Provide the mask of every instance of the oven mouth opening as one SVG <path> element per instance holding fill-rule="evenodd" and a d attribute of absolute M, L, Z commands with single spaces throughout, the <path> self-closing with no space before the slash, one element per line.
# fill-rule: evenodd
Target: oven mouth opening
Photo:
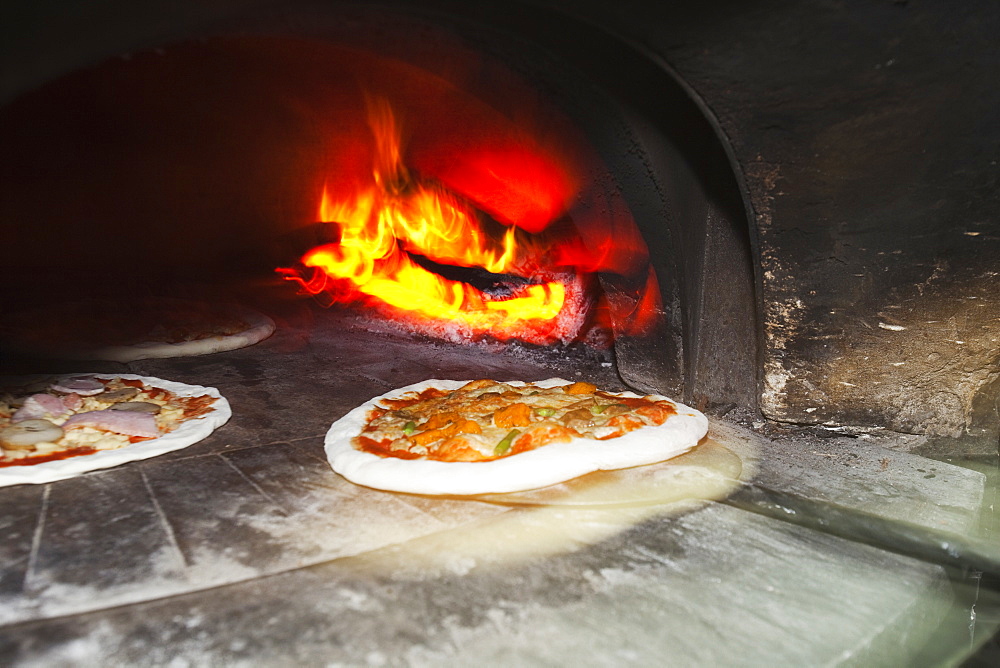
<path fill-rule="evenodd" d="M 282 266 L 277 272 L 309 294 L 326 293 L 328 303 L 364 302 L 386 317 L 439 338 L 520 340 L 540 344 L 577 341 L 595 300 L 589 275 L 606 268 L 602 259 L 615 244 L 609 226 L 597 216 L 590 216 L 589 239 L 568 222 L 570 211 L 578 213 L 594 187 L 575 177 L 570 155 L 583 151 L 556 145 L 547 149 L 518 123 L 492 123 L 496 133 L 458 139 L 452 132 L 430 133 L 425 147 L 411 154 L 402 141 L 402 124 L 387 101 L 366 96 L 369 127 L 372 132 L 372 171 L 369 179 L 346 187 L 327 179 L 319 207 L 319 225 L 333 228 L 324 235 L 335 240 L 308 250 L 298 263 L 307 270 Z M 470 93 L 468 102 L 456 95 L 458 112 L 482 103 Z M 495 110 L 489 107 L 470 115 L 488 121 Z M 646 256 L 642 248 L 630 259 L 641 269 Z M 409 167 L 409 162 L 423 162 L 420 172 Z"/>
<path fill-rule="evenodd" d="M 462 343 L 496 340 L 559 348 L 581 345 L 608 351 L 627 386 L 667 394 L 701 405 L 739 405 L 756 412 L 760 370 L 757 366 L 759 338 L 753 256 L 741 193 L 723 147 L 704 113 L 672 75 L 637 52 L 626 52 L 635 81 L 618 81 L 587 60 L 604 57 L 566 34 L 531 33 L 519 25 L 513 33 L 398 15 L 373 31 L 346 31 L 340 22 L 279 35 L 258 25 L 128 54 L 64 76 L 27 93 L 3 108 L 5 161 L 3 194 L 11 216 L 24 222 L 0 252 L 21 283 L 9 307 L 58 300 L 67 276 L 95 276 L 77 285 L 113 283 L 125 295 L 188 293 L 193 284 L 238 285 L 240 299 L 277 268 L 328 307 L 330 276 L 302 262 L 303 253 L 342 242 L 342 216 L 321 212 L 324 187 L 335 203 L 372 180 L 379 158 L 366 103 L 383 92 L 399 112 L 401 159 L 396 165 L 382 161 L 384 175 L 404 167 L 417 185 L 433 185 L 463 201 L 492 233 L 509 233 L 539 246 L 509 264 L 465 263 L 401 242 L 398 256 L 421 271 L 453 284 L 484 304 L 502 308 L 529 292 L 563 286 L 576 310 L 554 326 L 541 324 L 519 332 L 433 326 L 407 330 Z M 57 272 L 38 265 L 24 248 L 49 247 Z M 723 266 L 704 266 L 708 243 L 731 251 Z M 359 305 L 377 316 L 380 308 L 366 298 Z M 654 101 L 645 93 L 652 87 L 664 93 Z M 533 46 L 511 36 L 530 33 Z"/>

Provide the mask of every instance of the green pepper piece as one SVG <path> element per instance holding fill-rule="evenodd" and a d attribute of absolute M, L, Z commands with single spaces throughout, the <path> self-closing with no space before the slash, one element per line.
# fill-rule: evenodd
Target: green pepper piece
<path fill-rule="evenodd" d="M 549 417 L 553 416 L 556 412 L 555 408 L 545 407 L 535 408 L 534 412 L 538 415 L 542 417 Z"/>
<path fill-rule="evenodd" d="M 513 429 L 494 447 L 494 454 L 498 456 L 505 454 L 510 448 L 515 438 L 522 432 L 517 429 Z"/>
<path fill-rule="evenodd" d="M 607 406 L 603 406 L 595 404 L 590 407 L 590 409 L 593 414 L 598 415 L 604 412 Z"/>
<path fill-rule="evenodd" d="M 412 421 L 407 421 L 402 428 L 402 432 L 407 436 L 412 434 L 416 429 L 416 424 Z"/>

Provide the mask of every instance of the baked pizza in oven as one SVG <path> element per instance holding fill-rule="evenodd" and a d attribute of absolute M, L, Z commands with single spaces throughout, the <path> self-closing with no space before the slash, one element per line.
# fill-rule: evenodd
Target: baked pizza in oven
<path fill-rule="evenodd" d="M 45 378 L 8 383 L 0 393 L 0 486 L 24 483 L 42 483 L 67 478 L 81 473 L 155 456 L 199 442 L 228 420 L 231 414 L 228 402 L 215 389 L 131 374 L 92 374 Z"/>
<path fill-rule="evenodd" d="M 355 483 L 380 489 L 423 494 L 464 495 L 521 491 L 559 483 L 596 470 L 620 469 L 663 461 L 693 448 L 707 431 L 707 419 L 699 412 L 663 396 L 601 390 L 592 384 L 555 378 L 533 383 L 519 382 L 429 380 L 376 397 L 333 424 L 326 437 L 326 451 L 333 470 Z"/>

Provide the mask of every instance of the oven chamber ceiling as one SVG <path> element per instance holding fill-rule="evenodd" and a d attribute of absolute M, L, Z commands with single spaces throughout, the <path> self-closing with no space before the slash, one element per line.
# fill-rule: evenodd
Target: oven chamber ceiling
<path fill-rule="evenodd" d="M 654 336 L 619 338 L 615 351 L 623 378 L 637 388 L 661 390 L 704 406 L 739 406 L 783 422 L 895 430 L 943 438 L 950 448 L 995 451 L 997 440 L 998 335 L 997 130 L 988 123 L 999 103 L 995 84 L 997 9 L 975 2 L 957 11 L 930 3 L 883 3 L 862 7 L 824 3 L 635 3 L 274 3 L 249 1 L 173 9 L 109 5 L 109 16 L 88 15 L 71 32 L 45 18 L 74 14 L 54 2 L 25 19 L 33 28 L 8 41 L 2 133 L 6 156 L 30 156 L 27 166 L 4 157 L 5 266 L 17 268 L 15 283 L 49 283 L 59 268 L 40 278 L 17 239 L 39 242 L 58 258 L 65 251 L 59 231 L 93 225 L 155 255 L 190 231 L 199 232 L 180 260 L 159 266 L 131 253 L 127 261 L 141 273 L 258 272 L 288 261 L 279 234 L 315 218 L 314 192 L 331 161 L 322 131 L 331 121 L 323 102 L 342 54 L 350 50 L 456 84 L 494 109 L 528 111 L 504 94 L 525 83 L 540 111 L 557 107 L 585 137 L 606 168 L 605 192 L 620 194 L 644 239 L 663 294 L 664 316 Z M 605 290 L 622 289 L 607 276 Z M 144 69 L 163 78 L 142 80 Z"/>

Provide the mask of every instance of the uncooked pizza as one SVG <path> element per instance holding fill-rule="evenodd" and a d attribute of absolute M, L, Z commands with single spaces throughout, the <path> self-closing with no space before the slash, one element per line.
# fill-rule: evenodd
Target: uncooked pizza
<path fill-rule="evenodd" d="M 34 379 L 7 386 L 0 394 L 0 486 L 28 483 L 40 483 L 63 479 L 85 472 L 152 457 L 198 443 L 231 417 L 229 404 L 216 389 L 130 374 L 113 375 L 93 374 Z"/>
<path fill-rule="evenodd" d="M 389 392 L 356 408 L 332 425 L 326 436 L 326 452 L 333 470 L 355 483 L 384 490 L 435 495 L 469 495 L 521 491 L 555 484 L 595 471 L 627 468 L 663 461 L 692 449 L 707 432 L 707 418 L 699 412 L 664 396 L 605 391 L 592 384 L 555 378 L 532 383 L 520 382 L 430 380 Z"/>
<path fill-rule="evenodd" d="M 141 299 L 88 299 L 34 308 L 11 314 L 5 327 L 4 337 L 14 349 L 26 353 L 66 359 L 100 360 L 126 362 L 145 359 L 201 355 L 247 347 L 268 338 L 276 329 L 272 319 L 252 309 L 232 304 L 214 304 L 192 300 L 161 297 L 150 297 Z"/>

